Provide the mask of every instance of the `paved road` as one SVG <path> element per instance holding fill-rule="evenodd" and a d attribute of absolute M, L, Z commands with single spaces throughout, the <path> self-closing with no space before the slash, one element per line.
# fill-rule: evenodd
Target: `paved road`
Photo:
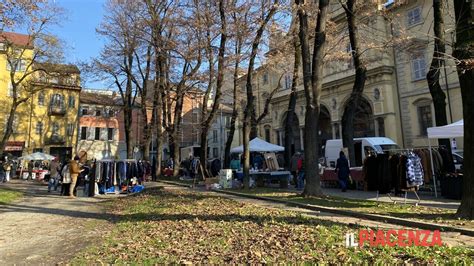
<path fill-rule="evenodd" d="M 27 264 L 55 264 L 67 261 L 79 250 L 83 248 L 100 236 L 101 226 L 106 226 L 108 222 L 106 217 L 98 203 L 105 200 L 100 198 L 90 198 L 80 197 L 73 199 L 59 196 L 59 193 L 47 193 L 47 186 L 34 182 L 29 182 L 17 180 L 13 180 L 13 182 L 1 185 L 26 192 L 26 197 L 20 201 L 7 205 L 0 205 L 0 265 Z"/>

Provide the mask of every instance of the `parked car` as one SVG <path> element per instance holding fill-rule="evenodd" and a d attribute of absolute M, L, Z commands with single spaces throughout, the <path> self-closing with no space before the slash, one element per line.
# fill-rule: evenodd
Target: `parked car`
<path fill-rule="evenodd" d="M 462 171 L 463 167 L 463 150 L 453 150 L 452 153 L 454 163 L 456 171 Z"/>
<path fill-rule="evenodd" d="M 399 149 L 399 147 L 392 139 L 384 137 L 367 137 L 363 138 L 354 138 L 354 147 L 356 158 L 356 164 L 353 166 L 361 166 L 366 156 L 370 152 L 379 153 L 383 153 L 388 150 Z M 342 139 L 334 139 L 326 141 L 325 150 L 325 161 L 327 166 L 334 167 L 340 152 L 343 147 L 342 143 Z"/>

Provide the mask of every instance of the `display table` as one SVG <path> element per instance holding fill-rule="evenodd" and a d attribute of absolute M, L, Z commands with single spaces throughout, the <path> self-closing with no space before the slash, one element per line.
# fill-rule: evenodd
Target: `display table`
<path fill-rule="evenodd" d="M 292 174 L 288 171 L 267 171 L 269 172 L 261 171 L 250 171 L 250 176 L 254 178 L 257 187 L 264 187 L 266 182 L 267 183 L 271 183 L 271 181 L 275 181 L 275 180 L 279 182 L 281 188 L 287 188 L 288 186 L 288 181 L 291 175 Z M 243 179 L 243 173 L 242 171 L 238 171 L 236 172 L 237 176 L 242 176 Z"/>
<path fill-rule="evenodd" d="M 46 175 L 50 172 L 47 170 L 33 170 L 32 173 L 32 179 L 36 179 L 41 180 L 45 179 Z M 29 176 L 29 172 L 27 171 L 23 171 L 22 174 L 22 179 L 27 180 Z M 19 175 L 19 170 L 17 170 L 17 171 Z"/>
<path fill-rule="evenodd" d="M 322 181 L 324 187 L 330 184 L 336 183 L 337 186 L 338 178 L 336 171 L 335 173 L 335 168 L 328 167 L 324 169 L 324 172 L 321 178 L 321 183 Z M 361 188 L 363 189 L 364 178 L 364 174 L 362 168 L 363 167 L 354 167 L 350 168 L 350 170 L 351 175 L 352 179 L 356 184 L 356 189 L 360 189 Z"/>

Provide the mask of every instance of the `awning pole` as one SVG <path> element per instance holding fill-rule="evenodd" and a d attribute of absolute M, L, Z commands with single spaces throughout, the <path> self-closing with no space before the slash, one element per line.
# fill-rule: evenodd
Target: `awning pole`
<path fill-rule="evenodd" d="M 437 198 L 437 187 L 436 178 L 434 170 L 433 158 L 430 138 L 428 138 L 429 144 L 430 159 L 431 163 L 431 167 L 433 179 L 434 184 L 435 198 Z"/>

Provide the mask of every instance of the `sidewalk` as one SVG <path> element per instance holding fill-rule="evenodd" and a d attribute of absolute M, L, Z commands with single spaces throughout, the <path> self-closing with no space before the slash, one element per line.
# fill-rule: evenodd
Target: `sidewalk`
<path fill-rule="evenodd" d="M 455 210 L 459 207 L 460 201 L 453 200 L 442 198 L 439 194 L 437 199 L 431 193 L 423 192 L 418 192 L 418 196 L 420 197 L 420 206 L 441 208 Z M 340 197 L 353 199 L 368 200 L 377 201 L 377 191 L 371 191 L 349 190 L 347 192 L 343 192 L 339 189 L 331 188 L 323 188 L 324 193 L 327 195 Z M 388 195 L 384 194 L 379 194 L 378 200 L 382 202 L 388 202 L 390 203 L 396 201 L 396 204 L 403 204 L 405 200 L 404 196 L 402 197 L 391 196 L 391 200 Z M 415 204 L 417 201 L 415 194 L 412 192 L 408 192 L 407 197 L 406 204 Z"/>

